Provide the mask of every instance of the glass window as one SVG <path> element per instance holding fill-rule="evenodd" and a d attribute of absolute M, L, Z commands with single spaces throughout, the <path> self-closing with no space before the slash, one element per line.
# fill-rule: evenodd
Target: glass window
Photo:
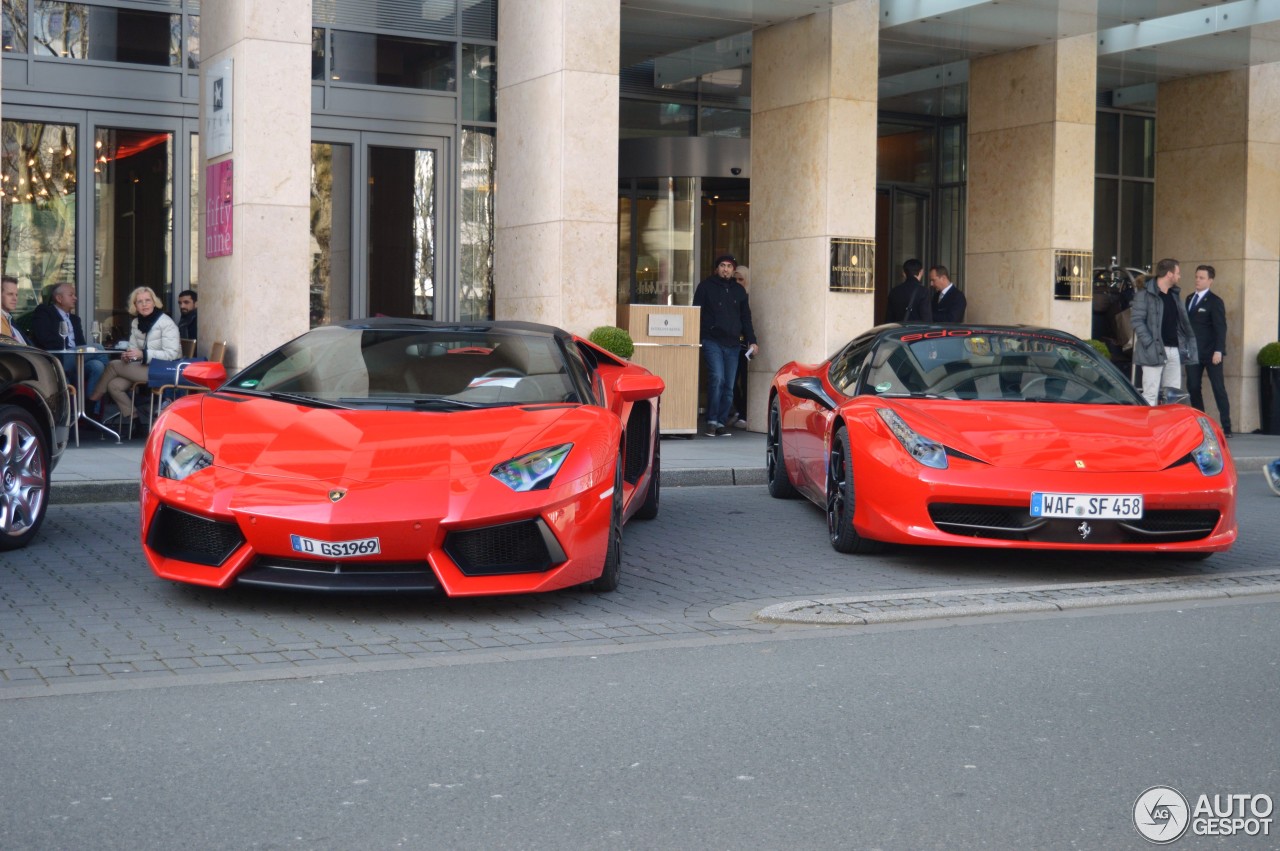
<path fill-rule="evenodd" d="M 200 232 L 200 199 L 199 195 L 200 175 L 199 135 L 192 132 L 189 136 L 189 161 L 190 165 L 189 184 L 189 221 L 190 225 L 189 264 L 189 287 L 198 290 L 199 274 L 198 265 L 202 247 Z"/>
<path fill-rule="evenodd" d="M 462 178 L 460 208 L 459 314 L 461 320 L 486 320 L 494 317 L 493 259 L 494 255 L 494 224 L 495 144 L 494 129 L 462 128 Z"/>
<path fill-rule="evenodd" d="M 716 136 L 738 138 L 749 138 L 751 115 L 749 110 L 717 108 L 700 108 L 699 132 L 701 136 Z"/>
<path fill-rule="evenodd" d="M 359 84 L 399 87 L 451 92 L 456 90 L 455 44 L 394 36 L 333 30 L 330 34 L 329 72 L 331 80 Z"/>
<path fill-rule="evenodd" d="M 691 105 L 621 98 L 620 103 L 620 138 L 636 138 L 666 136 L 692 136 L 696 134 L 696 108 Z"/>
<path fill-rule="evenodd" d="M 950 124 L 940 128 L 940 174 L 939 179 L 941 183 L 957 183 L 965 181 L 966 124 Z"/>
<path fill-rule="evenodd" d="M 1094 230 L 1094 242 L 1093 253 L 1095 266 L 1109 266 L 1113 257 L 1118 259 L 1120 253 L 1118 249 L 1118 209 L 1119 181 L 1113 178 L 1100 178 L 1095 179 Z"/>
<path fill-rule="evenodd" d="M 311 147 L 310 218 L 311 251 L 310 310 L 310 328 L 351 318 L 351 230 L 352 146 L 340 144 L 313 143 Z"/>
<path fill-rule="evenodd" d="M 1123 123 L 1122 149 L 1123 159 L 1123 175 L 1131 177 L 1154 178 L 1154 119 L 1148 116 L 1134 115 L 1125 115 Z"/>
<path fill-rule="evenodd" d="M 3 241 L 3 273 L 18 277 L 20 299 L 17 317 L 19 327 L 29 331 L 28 316 L 48 288 L 59 282 L 76 280 L 77 131 L 74 126 L 5 120 L 2 125 L 3 146 L 0 181 L 0 237 Z"/>
<path fill-rule="evenodd" d="M 1121 185 L 1120 226 L 1120 264 L 1125 267 L 1145 268 L 1153 263 L 1153 234 L 1154 183 L 1124 180 Z"/>
<path fill-rule="evenodd" d="M 437 313 L 434 298 L 436 243 L 436 160 L 434 150 L 369 146 L 368 151 L 368 314 L 433 319 Z"/>
<path fill-rule="evenodd" d="M 3 38 L 2 43 L 4 53 L 27 53 L 27 0 L 3 0 L 2 15 Z"/>
<path fill-rule="evenodd" d="M 881 124 L 879 131 L 877 161 L 877 181 L 882 182 L 911 183 L 921 185 L 934 185 L 934 132 L 932 127 L 918 127 Z"/>
<path fill-rule="evenodd" d="M 950 278 L 963 289 L 968 285 L 964 281 L 964 228 L 965 206 L 964 187 L 946 187 L 938 191 L 938 219 L 939 223 L 938 244 L 938 263 L 948 267 L 952 274 Z"/>
<path fill-rule="evenodd" d="M 875 338 L 873 338 L 854 343 L 832 361 L 828 376 L 833 387 L 846 396 L 853 395 L 858 380 L 861 374 L 866 357 Z"/>
<path fill-rule="evenodd" d="M 325 29 L 316 27 L 312 29 L 312 80 L 321 81 L 326 78 L 326 46 Z"/>
<path fill-rule="evenodd" d="M 495 60 L 496 48 L 490 46 L 463 44 L 462 49 L 462 68 L 463 72 L 461 81 L 462 119 L 466 121 L 496 122 L 496 97 Z"/>
<path fill-rule="evenodd" d="M 1120 140 L 1119 123 L 1120 116 L 1116 113 L 1100 112 L 1096 114 L 1095 143 L 1096 174 L 1115 175 L 1119 174 L 1119 144 Z"/>
<path fill-rule="evenodd" d="M 181 30 L 181 16 L 156 12 L 93 6 L 49 0 L 34 0 L 31 33 L 32 55 L 174 67 L 181 65 L 180 51 L 175 48 L 174 35 Z"/>
<path fill-rule="evenodd" d="M 634 285 L 627 301 L 639 304 L 691 304 L 693 288 L 697 281 L 693 250 L 694 240 L 694 178 L 665 178 L 640 182 L 634 208 L 636 255 Z M 620 241 L 629 248 L 631 239 L 631 220 L 620 218 L 620 227 L 627 226 L 627 231 L 620 234 Z"/>
<path fill-rule="evenodd" d="M 187 62 L 186 67 L 191 70 L 199 69 L 200 51 L 200 17 L 196 15 L 186 15 L 186 40 Z"/>
<path fill-rule="evenodd" d="M 129 333 L 128 295 L 136 286 L 148 286 L 158 294 L 161 307 L 171 304 L 172 284 L 173 192 L 173 134 L 163 131 L 102 128 L 95 131 L 94 270 L 93 276 L 95 320 L 101 322 L 105 341 L 124 339 Z"/>

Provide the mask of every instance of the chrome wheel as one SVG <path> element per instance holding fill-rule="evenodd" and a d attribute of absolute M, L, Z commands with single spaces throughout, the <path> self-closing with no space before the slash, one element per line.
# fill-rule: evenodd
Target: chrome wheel
<path fill-rule="evenodd" d="M 49 485 L 48 452 L 43 435 L 30 413 L 16 406 L 2 406 L 0 410 L 0 549 L 12 549 L 23 546 L 33 537 L 43 519 L 47 506 Z"/>

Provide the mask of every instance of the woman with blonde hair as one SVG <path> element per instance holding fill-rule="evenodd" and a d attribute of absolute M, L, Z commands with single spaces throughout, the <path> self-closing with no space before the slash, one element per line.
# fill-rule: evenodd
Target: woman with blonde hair
<path fill-rule="evenodd" d="M 148 363 L 154 360 L 177 360 L 182 356 L 177 324 L 159 308 L 159 300 L 155 292 L 147 286 L 139 286 L 130 293 L 127 309 L 133 317 L 128 347 L 120 358 L 108 364 L 90 397 L 95 404 L 100 401 L 105 393 L 109 393 L 119 408 L 123 425 L 137 417 L 130 395 L 133 385 L 148 380 Z"/>

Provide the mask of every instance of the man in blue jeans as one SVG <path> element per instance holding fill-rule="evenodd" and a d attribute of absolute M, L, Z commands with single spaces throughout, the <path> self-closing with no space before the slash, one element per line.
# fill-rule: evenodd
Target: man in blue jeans
<path fill-rule="evenodd" d="M 753 327 L 747 291 L 733 278 L 737 263 L 733 255 L 725 254 L 716 258 L 715 271 L 698 285 L 693 298 L 693 305 L 700 308 L 700 332 L 703 357 L 708 369 L 709 384 L 707 394 L 706 434 L 710 436 L 728 436 L 732 433 L 726 426 L 732 403 L 732 394 L 742 339 L 748 344 L 747 358 L 754 357 L 759 348 Z"/>

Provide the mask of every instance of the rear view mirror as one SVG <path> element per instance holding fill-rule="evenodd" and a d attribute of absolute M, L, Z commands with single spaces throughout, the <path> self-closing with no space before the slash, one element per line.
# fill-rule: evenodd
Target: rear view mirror
<path fill-rule="evenodd" d="M 631 374 L 623 374 L 617 378 L 614 384 L 614 392 L 616 396 L 627 402 L 634 402 L 659 396 L 665 391 L 665 383 L 659 376 L 648 374 L 641 375 Z"/>
<path fill-rule="evenodd" d="M 1180 389 L 1175 387 L 1166 386 L 1160 388 L 1158 400 L 1158 403 L 1162 405 L 1169 404 L 1189 404 L 1189 393 Z"/>

